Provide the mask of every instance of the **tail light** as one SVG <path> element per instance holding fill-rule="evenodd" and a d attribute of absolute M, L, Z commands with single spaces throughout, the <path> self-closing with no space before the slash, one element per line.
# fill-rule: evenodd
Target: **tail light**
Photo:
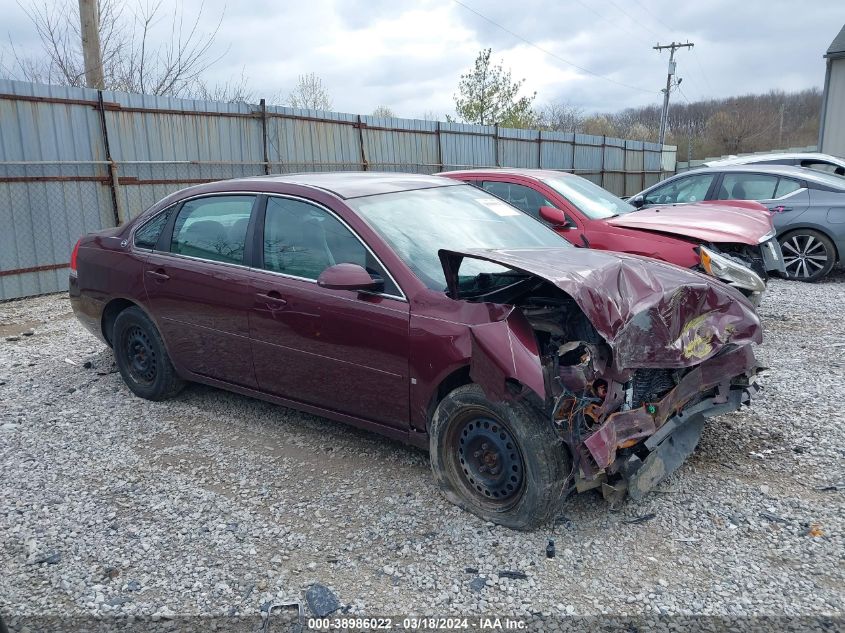
<path fill-rule="evenodd" d="M 79 246 L 80 248 L 81 239 L 76 242 L 76 243 L 72 251 L 70 261 L 70 268 L 73 272 L 77 270 L 77 261 Z"/>

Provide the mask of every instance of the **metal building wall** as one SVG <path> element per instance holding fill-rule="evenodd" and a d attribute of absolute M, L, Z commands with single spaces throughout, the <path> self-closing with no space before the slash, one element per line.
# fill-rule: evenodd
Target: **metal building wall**
<path fill-rule="evenodd" d="M 674 169 L 675 148 L 598 136 L 347 114 L 251 104 L 237 104 L 42 85 L 0 79 L 0 223 L 0 300 L 66 290 L 69 254 L 79 235 L 127 221 L 170 192 L 201 182 L 261 174 L 339 170 L 374 170 L 428 173 L 458 168 L 495 166 L 555 169 L 577 173 L 620 195 L 635 193 Z"/>
<path fill-rule="evenodd" d="M 825 95 L 823 136 L 820 143 L 819 151 L 845 158 L 845 56 L 829 60 L 829 74 L 826 85 Z"/>

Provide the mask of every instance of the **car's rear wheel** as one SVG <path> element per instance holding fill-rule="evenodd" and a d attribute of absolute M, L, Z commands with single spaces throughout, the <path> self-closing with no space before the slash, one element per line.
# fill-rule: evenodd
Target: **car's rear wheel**
<path fill-rule="evenodd" d="M 828 274 L 836 262 L 836 252 L 832 241 L 825 235 L 817 231 L 809 229 L 801 229 L 783 235 L 779 240 L 784 259 L 787 278 L 803 281 L 813 282 L 822 278 Z"/>
<path fill-rule="evenodd" d="M 552 423 L 524 402 L 489 402 L 478 385 L 472 384 L 457 388 L 445 397 L 434 413 L 429 430 L 431 466 L 435 479 L 449 501 L 483 519 L 515 529 L 528 529 L 539 526 L 558 515 L 566 496 L 566 481 L 572 467 L 568 449 L 552 427 Z"/>
<path fill-rule="evenodd" d="M 184 381 L 179 378 L 170 360 L 158 330 L 146 314 L 139 307 L 129 307 L 118 314 L 114 323 L 112 340 L 116 363 L 125 383 L 136 396 L 151 400 L 164 400 L 177 394 L 184 386 Z"/>

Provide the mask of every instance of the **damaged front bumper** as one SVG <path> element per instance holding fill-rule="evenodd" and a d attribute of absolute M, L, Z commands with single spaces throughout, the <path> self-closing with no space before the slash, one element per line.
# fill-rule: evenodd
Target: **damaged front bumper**
<path fill-rule="evenodd" d="M 626 492 L 637 501 L 679 467 L 695 449 L 707 418 L 737 410 L 757 394 L 756 375 L 759 371 L 751 347 L 743 346 L 725 352 L 704 362 L 685 374 L 674 388 L 657 401 L 611 414 L 581 442 L 572 442 L 573 437 L 567 438 L 577 460 L 576 487 L 579 491 L 600 487 L 606 497 L 619 497 Z"/>

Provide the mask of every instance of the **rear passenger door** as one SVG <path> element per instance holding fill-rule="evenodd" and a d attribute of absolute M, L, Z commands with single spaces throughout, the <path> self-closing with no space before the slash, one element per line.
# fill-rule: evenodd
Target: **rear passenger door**
<path fill-rule="evenodd" d="M 252 362 L 249 335 L 248 314 L 253 302 L 249 265 L 252 247 L 247 237 L 257 196 L 248 194 L 225 194 L 190 199 L 173 211 L 145 266 L 144 281 L 150 312 L 163 336 L 174 363 L 200 375 L 249 387 L 257 387 Z"/>
<path fill-rule="evenodd" d="M 251 334 L 255 372 L 261 390 L 280 397 L 361 418 L 399 429 L 407 429 L 409 417 L 409 304 L 375 255 L 335 212 L 314 202 L 295 197 L 269 196 L 257 219 L 256 267 L 252 274 Z M 320 288 L 315 282 L 325 268 L 339 263 L 356 263 L 384 281 L 384 290 L 378 293 Z"/>

